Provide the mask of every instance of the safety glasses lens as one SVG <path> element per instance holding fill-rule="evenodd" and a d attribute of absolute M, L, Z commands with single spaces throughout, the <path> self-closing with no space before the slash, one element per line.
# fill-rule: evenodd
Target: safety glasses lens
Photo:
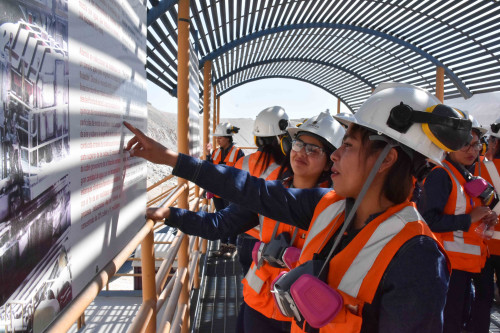
<path fill-rule="evenodd" d="M 305 147 L 305 151 L 308 156 L 317 156 L 323 153 L 323 148 L 320 147 L 312 144 L 306 143 L 300 140 L 293 140 L 292 143 L 292 149 L 297 152 L 300 152 Z"/>

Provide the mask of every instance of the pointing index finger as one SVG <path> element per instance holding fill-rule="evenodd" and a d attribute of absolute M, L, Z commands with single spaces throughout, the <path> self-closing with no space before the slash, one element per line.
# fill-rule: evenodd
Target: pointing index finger
<path fill-rule="evenodd" d="M 140 130 L 136 128 L 132 125 L 129 123 L 125 121 L 123 121 L 123 124 L 134 134 L 139 137 L 144 137 L 144 134 Z"/>

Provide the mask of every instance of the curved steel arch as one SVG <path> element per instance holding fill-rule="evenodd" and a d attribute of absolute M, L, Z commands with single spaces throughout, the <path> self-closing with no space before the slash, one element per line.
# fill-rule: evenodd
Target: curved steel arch
<path fill-rule="evenodd" d="M 345 67 L 333 64 L 325 61 L 303 58 L 296 58 L 293 57 L 289 58 L 279 58 L 256 62 L 248 64 L 244 66 L 240 67 L 213 81 L 213 86 L 224 80 L 242 71 L 255 67 L 263 65 L 270 63 L 283 62 L 302 62 L 323 65 L 328 67 L 332 67 L 339 70 L 347 73 L 355 77 L 364 83 L 371 88 L 375 88 L 375 84 L 371 82 L 367 79 L 358 74 L 351 70 Z"/>
<path fill-rule="evenodd" d="M 205 61 L 214 59 L 233 48 L 260 37 L 280 32 L 293 30 L 319 28 L 340 29 L 350 30 L 377 36 L 400 45 L 409 49 L 422 56 L 438 67 L 442 67 L 446 75 L 455 86 L 464 98 L 470 98 L 472 94 L 462 81 L 461 79 L 456 76 L 452 70 L 451 70 L 437 59 L 428 53 L 410 43 L 383 32 L 376 30 L 347 24 L 329 23 L 317 22 L 319 23 L 310 23 L 294 24 L 271 28 L 259 31 L 245 36 L 237 40 L 232 41 L 212 52 L 208 54 L 200 60 L 200 68 L 202 67 Z"/>
<path fill-rule="evenodd" d="M 238 87 L 244 84 L 264 79 L 276 78 L 291 79 L 301 81 L 315 86 L 323 90 L 332 95 L 338 99 L 353 113 L 354 113 L 351 107 L 339 96 L 333 92 L 322 86 L 316 83 L 309 80 L 295 77 L 287 75 L 266 75 L 268 76 L 264 76 L 250 79 L 246 80 L 234 85 L 218 94 L 217 96 L 221 96 L 233 89 Z"/>

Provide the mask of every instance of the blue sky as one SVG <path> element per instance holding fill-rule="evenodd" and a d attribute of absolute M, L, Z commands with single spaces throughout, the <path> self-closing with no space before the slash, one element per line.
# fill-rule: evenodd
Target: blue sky
<path fill-rule="evenodd" d="M 323 90 L 307 83 L 290 79 L 264 79 L 245 84 L 232 90 L 221 96 L 221 118 L 254 118 L 262 110 L 270 106 L 278 105 L 283 107 L 291 119 L 308 118 L 328 109 L 332 113 L 336 113 L 337 109 L 337 99 Z M 148 81 L 148 101 L 154 106 L 160 110 L 173 113 L 177 113 L 177 99 L 173 97 L 152 83 Z M 348 112 L 347 108 L 341 104 L 341 112 Z"/>

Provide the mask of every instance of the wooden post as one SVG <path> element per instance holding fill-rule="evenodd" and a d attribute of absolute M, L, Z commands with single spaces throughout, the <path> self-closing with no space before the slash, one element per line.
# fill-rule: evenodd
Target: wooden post
<path fill-rule="evenodd" d="M 178 3 L 178 128 L 177 132 L 178 136 L 178 151 L 185 154 L 189 154 L 189 140 L 188 136 L 189 122 L 189 43 L 190 11 L 190 0 L 180 0 Z M 189 253 L 188 255 L 189 242 L 188 237 L 184 237 L 178 253 L 178 269 L 188 268 L 189 264 Z M 188 308 L 187 313 L 189 316 L 189 296 L 188 283 L 185 283 L 178 300 L 179 308 L 187 304 Z M 178 199 L 178 208 L 189 209 L 188 199 L 189 191 L 184 191 Z M 181 332 L 188 332 L 189 328 L 189 318 L 186 319 Z M 182 185 L 188 182 L 185 179 L 178 178 L 178 184 Z"/>
<path fill-rule="evenodd" d="M 442 67 L 436 67 L 436 96 L 443 104 L 444 98 L 444 68 Z"/>
<path fill-rule="evenodd" d="M 148 333 L 152 333 L 156 332 L 156 305 L 157 299 L 155 279 L 154 243 L 154 231 L 150 230 L 146 237 L 143 240 L 141 244 L 141 258 L 142 280 L 142 285 L 143 303 L 150 302 L 152 305 L 153 314 L 147 326 L 146 331 Z"/>
<path fill-rule="evenodd" d="M 213 112 L 214 110 L 213 116 L 213 120 L 212 125 L 213 129 L 213 133 L 215 133 L 215 131 L 217 123 L 217 99 L 216 90 L 216 86 L 213 86 L 214 94 L 213 92 L 214 98 L 214 105 Z M 213 147 L 214 150 L 216 147 L 216 138 L 214 137 L 212 137 Z"/>
<path fill-rule="evenodd" d="M 217 124 L 221 123 L 220 122 L 220 96 L 217 96 Z"/>

